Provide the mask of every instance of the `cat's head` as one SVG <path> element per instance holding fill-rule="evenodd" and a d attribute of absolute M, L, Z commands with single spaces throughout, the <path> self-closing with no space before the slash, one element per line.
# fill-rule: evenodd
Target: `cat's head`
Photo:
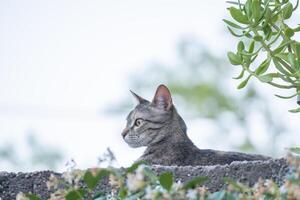
<path fill-rule="evenodd" d="M 184 122 L 181 117 L 177 114 L 176 110 L 172 102 L 171 94 L 168 88 L 164 85 L 160 85 L 157 89 L 154 96 L 153 100 L 151 102 L 139 96 L 131 91 L 132 94 L 138 103 L 136 107 L 131 111 L 127 117 L 127 121 L 126 128 L 123 130 L 122 135 L 126 143 L 128 143 L 131 147 L 135 147 L 148 146 L 170 136 L 164 134 L 164 133 L 168 127 L 172 126 L 172 122 L 177 121 L 183 133 L 186 134 L 186 126 Z"/>

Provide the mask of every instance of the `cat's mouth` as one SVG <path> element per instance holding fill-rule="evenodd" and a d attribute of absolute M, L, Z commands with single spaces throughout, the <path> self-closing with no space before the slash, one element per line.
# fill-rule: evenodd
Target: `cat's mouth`
<path fill-rule="evenodd" d="M 135 143 L 128 143 L 129 146 L 133 148 L 139 148 L 141 146 Z"/>
<path fill-rule="evenodd" d="M 141 147 L 141 145 L 137 143 L 129 141 L 128 141 L 125 139 L 124 138 L 125 141 L 130 147 L 135 148 Z"/>
<path fill-rule="evenodd" d="M 124 141 L 131 147 L 133 148 L 137 148 L 142 146 L 139 141 L 139 137 L 134 135 L 128 134 L 127 134 L 123 136 Z"/>

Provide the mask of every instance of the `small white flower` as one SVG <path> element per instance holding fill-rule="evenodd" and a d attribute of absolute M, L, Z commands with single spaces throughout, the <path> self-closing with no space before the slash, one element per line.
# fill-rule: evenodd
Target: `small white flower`
<path fill-rule="evenodd" d="M 122 185 L 122 180 L 120 179 L 116 176 L 112 174 L 110 174 L 109 177 L 109 182 L 111 186 L 116 187 L 121 187 Z"/>
<path fill-rule="evenodd" d="M 24 193 L 23 192 L 19 192 L 16 197 L 16 200 L 27 200 L 27 199 Z"/>
<path fill-rule="evenodd" d="M 142 164 L 141 166 L 140 164 L 136 170 L 136 173 L 137 179 L 142 180 L 144 179 L 144 171 L 145 165 Z"/>
<path fill-rule="evenodd" d="M 68 171 L 63 173 L 62 176 L 66 182 L 67 181 L 69 184 L 73 184 L 77 185 L 82 178 L 84 174 L 84 172 L 82 170 L 74 169 L 72 171 Z"/>
<path fill-rule="evenodd" d="M 73 182 L 73 178 L 71 172 L 63 172 L 62 176 L 66 182 L 68 182 L 70 184 L 74 183 Z"/>
<path fill-rule="evenodd" d="M 286 194 L 287 190 L 284 185 L 282 185 L 279 190 L 280 190 L 280 193 L 284 194 L 285 192 Z"/>
<path fill-rule="evenodd" d="M 196 190 L 191 190 L 190 188 L 187 192 L 187 195 L 186 196 L 190 199 L 196 199 L 197 198 L 197 194 Z"/>
<path fill-rule="evenodd" d="M 153 199 L 153 194 L 156 192 L 152 190 L 151 186 L 147 186 L 145 190 L 145 194 L 146 193 L 144 198 L 147 199 Z"/>
<path fill-rule="evenodd" d="M 141 176 L 134 174 L 128 174 L 127 177 L 126 183 L 129 190 L 133 192 L 137 191 L 138 190 L 144 186 L 145 184 L 144 179 L 143 181 L 143 176 Z"/>
<path fill-rule="evenodd" d="M 126 183 L 129 190 L 134 192 L 143 187 L 144 187 L 145 183 L 144 178 L 144 171 L 145 165 L 139 165 L 137 169 L 136 169 L 134 174 L 128 174 L 127 177 Z"/>
<path fill-rule="evenodd" d="M 175 191 L 181 190 L 180 189 L 182 186 L 182 184 L 179 180 L 178 182 L 175 182 L 172 187 L 173 187 Z"/>
<path fill-rule="evenodd" d="M 144 175 L 144 171 L 145 165 L 139 165 L 134 174 L 131 173 L 127 175 L 127 178 L 126 183 L 129 190 L 134 192 L 140 189 L 145 186 Z"/>
<path fill-rule="evenodd" d="M 58 185 L 59 181 L 57 177 L 53 174 L 51 174 L 48 181 L 47 180 L 46 185 L 49 191 L 52 187 L 53 188 L 56 189 Z"/>

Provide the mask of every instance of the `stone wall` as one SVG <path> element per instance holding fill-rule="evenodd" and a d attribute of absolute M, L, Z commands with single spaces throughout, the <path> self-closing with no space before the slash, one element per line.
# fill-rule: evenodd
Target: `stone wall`
<path fill-rule="evenodd" d="M 224 187 L 223 177 L 228 177 L 232 179 L 252 186 L 259 178 L 268 179 L 272 179 L 281 185 L 289 169 L 284 159 L 272 159 L 274 160 L 262 161 L 252 161 L 234 162 L 229 165 L 201 166 L 186 166 L 182 167 L 172 166 L 152 166 L 152 169 L 159 174 L 165 171 L 171 171 L 174 175 L 177 181 L 184 182 L 198 176 L 205 176 L 209 178 L 209 181 L 205 185 L 212 191 L 216 191 Z M 61 177 L 61 174 L 49 171 L 39 171 L 41 172 L 23 173 L 16 173 L 0 172 L 0 200 L 10 200 L 15 199 L 18 192 L 30 192 L 39 196 L 43 199 L 48 199 L 50 192 L 47 190 L 46 183 L 51 173 Z M 105 178 L 96 189 L 104 191 L 109 190 L 109 186 Z"/>

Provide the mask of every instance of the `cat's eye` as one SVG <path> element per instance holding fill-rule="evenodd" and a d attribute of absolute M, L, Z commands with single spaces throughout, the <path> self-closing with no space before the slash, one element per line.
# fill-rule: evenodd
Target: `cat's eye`
<path fill-rule="evenodd" d="M 134 125 L 138 127 L 139 126 L 141 125 L 142 121 L 142 119 L 136 119 Z"/>

